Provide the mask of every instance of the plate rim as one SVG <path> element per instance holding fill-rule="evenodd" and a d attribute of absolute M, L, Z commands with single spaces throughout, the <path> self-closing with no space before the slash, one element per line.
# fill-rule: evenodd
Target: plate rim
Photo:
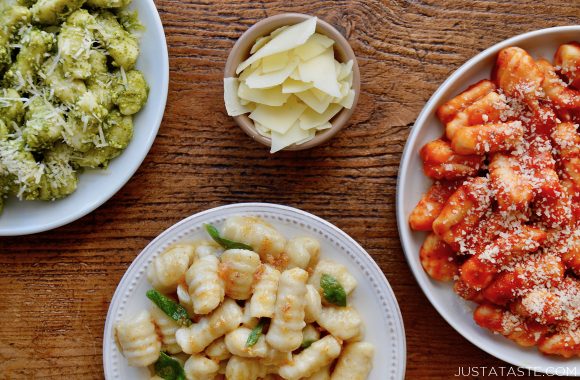
<path fill-rule="evenodd" d="M 403 201 L 405 197 L 401 190 L 403 183 L 403 173 L 409 172 L 410 155 L 417 153 L 412 151 L 421 130 L 424 126 L 427 119 L 434 110 L 436 101 L 456 80 L 473 66 L 482 60 L 498 53 L 501 49 L 541 35 L 558 34 L 562 32 L 580 32 L 580 25 L 566 25 L 540 29 L 520 34 L 498 42 L 480 52 L 465 62 L 458 68 L 441 84 L 424 105 L 412 127 L 404 148 L 398 170 L 396 190 L 396 215 L 398 232 L 406 261 L 423 293 L 442 318 L 457 332 L 473 345 L 496 358 L 512 365 L 522 368 L 550 375 L 554 374 L 548 367 L 531 365 L 512 357 L 506 358 L 495 353 L 487 344 L 487 340 L 479 342 L 477 337 L 459 327 L 458 323 L 454 322 L 450 315 L 450 310 L 447 305 L 439 304 L 435 296 L 428 288 L 422 267 L 413 264 L 413 256 L 419 252 L 411 252 L 410 243 L 412 232 L 408 226 L 407 217 L 403 212 L 404 206 Z M 578 376 L 575 372 L 579 367 L 572 366 L 573 357 L 560 364 L 559 368 L 572 369 L 565 376 Z M 422 125 L 421 129 L 415 126 Z M 466 305 L 468 301 L 462 300 Z M 538 350 L 537 355 L 542 355 Z"/>
<path fill-rule="evenodd" d="M 140 0 L 147 6 L 154 21 L 152 25 L 147 25 L 147 28 L 155 29 L 161 37 L 162 43 L 159 47 L 160 53 L 159 63 L 162 67 L 162 76 L 160 76 L 161 90 L 161 101 L 156 104 L 156 118 L 148 122 L 151 127 L 151 132 L 145 141 L 142 145 L 144 147 L 142 157 L 134 161 L 130 161 L 130 165 L 126 171 L 125 178 L 108 189 L 103 197 L 93 201 L 86 202 L 79 208 L 81 211 L 41 224 L 31 226 L 21 227 L 13 229 L 9 228 L 0 229 L 0 236 L 23 236 L 52 230 L 63 226 L 82 218 L 95 210 L 107 202 L 119 192 L 133 177 L 149 153 L 158 133 L 164 115 L 167 102 L 169 83 L 169 60 L 167 42 L 166 37 L 159 13 L 155 5 L 154 0 Z M 82 181 L 82 172 L 78 178 Z"/>
<path fill-rule="evenodd" d="M 264 208 L 271 212 L 284 211 L 296 214 L 304 217 L 313 219 L 334 231 L 360 251 L 367 262 L 376 273 L 378 275 L 377 280 L 383 284 L 385 293 L 391 298 L 394 309 L 390 310 L 393 316 L 393 327 L 400 338 L 401 349 L 399 353 L 400 357 L 397 362 L 400 366 L 399 374 L 403 380 L 405 378 L 407 357 L 406 330 L 405 332 L 404 322 L 396 296 L 384 273 L 369 253 L 355 240 L 340 228 L 322 218 L 303 210 L 294 207 L 278 204 L 259 202 L 242 202 L 238 203 L 228 204 L 204 210 L 193 214 L 177 222 L 163 231 L 147 244 L 133 260 L 123 275 L 117 286 L 109 304 L 103 334 L 103 350 L 102 355 L 104 375 L 107 379 L 111 364 L 107 359 L 105 343 L 107 339 L 108 332 L 113 328 L 113 305 L 118 304 L 122 296 L 118 291 L 122 285 L 128 283 L 131 279 L 128 274 L 142 265 L 138 262 L 143 260 L 145 252 L 173 231 L 188 223 L 192 219 L 206 216 L 208 214 L 241 207 L 250 209 L 259 207 Z"/>

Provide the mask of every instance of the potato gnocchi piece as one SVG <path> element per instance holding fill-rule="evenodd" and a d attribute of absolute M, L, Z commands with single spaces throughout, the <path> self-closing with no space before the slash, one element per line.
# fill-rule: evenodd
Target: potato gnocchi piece
<path fill-rule="evenodd" d="M 469 87 L 463 92 L 443 105 L 438 108 L 436 112 L 438 117 L 444 124 L 449 122 L 456 117 L 456 115 L 467 107 L 496 89 L 494 83 L 489 80 L 481 80 L 481 81 Z"/>
<path fill-rule="evenodd" d="M 308 237 L 298 237 L 289 240 L 286 244 L 285 252 L 288 258 L 288 268 L 298 267 L 304 269 L 315 266 L 318 261 L 320 253 L 320 243 L 315 239 Z"/>
<path fill-rule="evenodd" d="M 147 277 L 149 282 L 153 287 L 161 292 L 168 293 L 176 291 L 177 287 L 184 279 L 187 271 L 193 260 L 193 247 L 190 245 L 178 244 L 168 249 L 155 258 L 147 270 Z"/>
<path fill-rule="evenodd" d="M 271 322 L 266 338 L 269 345 L 278 350 L 284 352 L 288 352 L 296 350 L 302 344 L 302 329 L 305 327 L 304 316 L 306 290 L 306 282 L 308 278 L 308 273 L 300 268 L 293 268 L 282 273 L 280 279 L 274 315 Z"/>
<path fill-rule="evenodd" d="M 502 335 L 522 346 L 527 347 L 535 345 L 549 332 L 549 327 L 541 325 L 532 321 L 527 320 L 508 311 L 489 304 L 484 304 L 477 307 L 474 313 L 474 320 L 480 326 Z"/>
<path fill-rule="evenodd" d="M 213 380 L 218 373 L 219 369 L 219 364 L 210 359 L 209 359 L 202 355 L 194 354 L 189 357 L 185 363 L 183 368 L 186 376 L 187 380 Z"/>
<path fill-rule="evenodd" d="M 532 183 L 528 177 L 524 172 L 522 163 L 515 157 L 511 155 L 501 153 L 497 153 L 492 156 L 489 167 L 491 184 L 496 193 L 496 197 L 500 210 L 507 211 L 512 211 L 516 210 L 525 211 L 532 200 L 534 196 Z"/>
<path fill-rule="evenodd" d="M 123 353 L 129 364 L 129 365 L 143 367 L 154 363 L 159 357 L 161 346 L 161 342 L 155 330 L 155 326 L 152 321 L 149 312 L 143 311 L 136 316 L 119 322 L 115 327 L 116 336 Z"/>
<path fill-rule="evenodd" d="M 340 355 L 341 349 L 341 343 L 334 337 L 329 335 L 311 344 L 312 345 L 293 357 L 292 363 L 280 367 L 279 371 L 279 375 L 286 380 L 297 380 L 312 375 L 329 364 Z"/>
<path fill-rule="evenodd" d="M 272 318 L 275 311 L 276 297 L 281 273 L 273 267 L 267 264 L 262 264 L 258 270 L 257 275 L 258 279 L 254 286 L 254 291 L 250 301 L 249 310 L 251 316 L 258 318 L 265 317 Z"/>
<path fill-rule="evenodd" d="M 4 81 L 18 90 L 23 88 L 29 90 L 36 79 L 44 62 L 55 44 L 55 39 L 53 34 L 35 28 L 31 28 L 22 39 L 22 47 L 16 57 L 15 61 L 4 75 Z"/>
<path fill-rule="evenodd" d="M 219 260 L 216 256 L 208 255 L 199 258 L 187 269 L 185 280 L 188 286 L 188 289 L 195 314 L 207 314 L 215 310 L 224 299 L 225 295 L 225 285 L 223 280 L 219 274 Z"/>
<path fill-rule="evenodd" d="M 306 295 L 305 316 L 305 323 L 311 323 L 317 320 L 320 315 L 322 308 L 322 303 L 321 296 L 317 289 L 311 284 L 306 285 L 307 291 Z"/>
<path fill-rule="evenodd" d="M 535 287 L 546 286 L 555 287 L 563 280 L 565 272 L 565 268 L 560 256 L 551 253 L 529 255 L 524 261 L 515 265 L 513 270 L 501 272 L 482 292 L 483 297 L 488 301 L 492 302 L 498 305 L 505 305 L 510 302 L 523 293 Z"/>
<path fill-rule="evenodd" d="M 226 373 L 226 379 L 231 380 L 256 380 L 261 377 L 265 376 L 265 368 L 257 360 L 249 358 L 245 358 L 234 356 L 227 362 Z"/>
<path fill-rule="evenodd" d="M 566 44 L 562 44 L 555 53 L 554 60 L 554 65 L 561 68 L 561 74 L 566 77 L 572 87 L 580 90 L 580 43 L 576 42 L 571 42 Z"/>
<path fill-rule="evenodd" d="M 555 68 L 547 61 L 542 59 L 536 62 L 538 67 L 544 76 L 544 79 L 542 83 L 542 87 L 546 96 L 557 108 L 568 109 L 580 108 L 580 91 L 568 87 L 568 85 L 563 82 L 557 74 Z"/>
<path fill-rule="evenodd" d="M 504 235 L 488 245 L 481 253 L 471 257 L 462 265 L 460 271 L 462 280 L 469 286 L 475 289 L 480 290 L 488 286 L 494 279 L 496 275 L 504 266 L 529 253 L 537 251 L 546 239 L 547 235 L 544 231 L 537 228 L 525 226 L 521 227 Z"/>
<path fill-rule="evenodd" d="M 438 216 L 433 223 L 433 232 L 440 237 L 455 250 L 459 250 L 459 242 L 472 231 L 489 208 L 491 204 L 490 180 L 484 177 L 474 177 L 464 182 L 451 196 L 448 200 Z"/>
<path fill-rule="evenodd" d="M 357 280 L 352 276 L 344 265 L 328 260 L 320 260 L 309 279 L 307 283 L 313 286 L 322 294 L 322 290 L 320 286 L 320 280 L 323 274 L 328 274 L 335 278 L 343 287 L 348 296 L 357 286 Z"/>
<path fill-rule="evenodd" d="M 451 147 L 458 155 L 482 155 L 486 153 L 491 153 L 508 150 L 506 151 L 514 150 L 524 135 L 525 129 L 521 121 L 515 119 L 515 121 L 484 124 L 465 127 L 460 127 L 454 135 L 451 141 Z"/>
<path fill-rule="evenodd" d="M 160 309 L 156 306 L 152 305 L 150 312 L 151 317 L 160 337 L 162 345 L 162 350 L 171 354 L 175 354 L 181 352 L 181 349 L 177 343 L 175 338 L 175 334 L 178 328 L 180 327 L 178 323 L 172 319 Z"/>
<path fill-rule="evenodd" d="M 246 327 L 239 327 L 225 335 L 225 343 L 229 352 L 236 356 L 249 358 L 260 357 L 265 357 L 268 353 L 269 348 L 266 341 L 265 335 L 261 335 L 255 344 L 247 347 L 247 342 L 252 330 Z"/>
<path fill-rule="evenodd" d="M 51 57 L 43 64 L 42 71 L 45 78 L 45 83 L 54 90 L 54 95 L 62 102 L 68 104 L 75 104 L 87 90 L 87 88 L 83 80 L 65 76 L 62 64 L 54 61 L 54 58 Z"/>
<path fill-rule="evenodd" d="M 330 380 L 330 366 L 327 366 L 319 370 L 312 375 L 306 378 L 308 380 Z"/>
<path fill-rule="evenodd" d="M 86 9 L 79 9 L 71 14 L 62 25 L 61 29 L 58 35 L 58 51 L 63 67 L 64 72 L 68 73 L 72 78 L 79 79 L 87 79 L 92 73 L 92 66 L 90 61 L 90 57 L 92 53 L 92 45 L 95 39 L 93 32 L 95 23 L 95 18 Z"/>
<path fill-rule="evenodd" d="M 39 0 L 31 7 L 32 16 L 33 20 L 38 23 L 48 25 L 54 25 L 63 20 L 70 14 L 78 9 L 84 4 L 86 0 Z"/>
<path fill-rule="evenodd" d="M 206 348 L 205 353 L 208 357 L 217 362 L 220 362 L 229 359 L 233 354 L 229 351 L 225 342 L 225 336 L 216 340 L 212 343 Z"/>
<path fill-rule="evenodd" d="M 366 379 L 372 368 L 372 363 L 374 355 L 375 349 L 373 345 L 367 342 L 359 342 L 346 345 L 341 354 L 330 379 L 333 380 L 362 380 Z"/>
<path fill-rule="evenodd" d="M 541 353 L 552 355 L 558 355 L 565 358 L 580 357 L 580 339 L 578 338 L 579 330 L 577 326 L 572 326 L 568 327 L 564 327 L 555 333 L 549 336 L 544 336 L 537 346 Z"/>
<path fill-rule="evenodd" d="M 224 225 L 222 233 L 224 238 L 250 245 L 260 256 L 261 260 L 279 269 L 286 268 L 287 259 L 284 255 L 284 249 L 286 245 L 286 239 L 274 228 L 259 218 L 242 216 L 235 216 L 227 219 Z"/>
<path fill-rule="evenodd" d="M 250 298 L 252 294 L 252 288 L 254 281 L 254 276 L 261 264 L 259 255 L 252 251 L 240 249 L 231 249 L 225 251 L 220 258 L 220 275 L 225 283 L 225 292 L 228 297 L 238 300 L 246 300 Z"/>
<path fill-rule="evenodd" d="M 459 272 L 459 265 L 455 258 L 455 251 L 439 237 L 431 232 L 426 238 L 420 250 L 419 255 L 421 264 L 424 270 L 433 278 L 440 281 L 451 281 Z"/>
<path fill-rule="evenodd" d="M 38 200 L 54 200 L 62 198 L 70 194 L 76 190 L 78 179 L 77 174 L 73 167 L 69 163 L 72 152 L 69 147 L 61 143 L 57 143 L 53 148 L 45 154 L 42 164 L 44 169 L 39 184 Z"/>
<path fill-rule="evenodd" d="M 450 121 L 445 124 L 445 134 L 448 140 L 452 140 L 457 130 L 462 127 L 498 122 L 505 118 L 505 116 L 509 111 L 510 107 L 505 96 L 501 95 L 494 91 L 492 91 L 461 111 Z"/>
<path fill-rule="evenodd" d="M 358 312 L 353 308 L 349 306 L 345 307 L 331 306 L 327 306 L 322 308 L 319 318 L 317 320 L 318 324 L 337 338 L 344 340 L 346 340 L 360 336 L 362 329 L 362 320 Z"/>
<path fill-rule="evenodd" d="M 143 74 L 137 70 L 130 70 L 125 74 L 126 80 L 122 83 L 122 88 L 115 100 L 115 104 L 119 107 L 120 112 L 124 115 L 133 115 L 140 111 L 146 102 L 148 97 L 149 88 Z"/>
<path fill-rule="evenodd" d="M 464 153 L 457 150 L 448 142 L 442 139 L 438 139 L 428 143 L 421 149 L 420 154 L 424 164 L 423 165 L 425 174 L 431 178 L 436 179 L 441 179 L 452 180 L 468 176 L 476 175 L 483 163 L 484 157 L 473 152 Z M 470 128 L 477 128 L 475 127 L 467 127 Z"/>
<path fill-rule="evenodd" d="M 438 217 L 446 202 L 455 191 L 460 184 L 459 182 L 445 182 L 435 182 L 423 196 L 419 202 L 412 211 L 409 217 L 409 224 L 412 229 L 418 231 L 431 231 L 434 220 Z"/>
<path fill-rule="evenodd" d="M 226 299 L 221 305 L 208 316 L 204 317 L 189 327 L 181 327 L 176 333 L 176 338 L 177 342 L 184 352 L 189 354 L 200 353 L 215 340 L 234 330 L 241 324 L 242 316 L 242 308 L 238 306 L 234 300 Z"/>
<path fill-rule="evenodd" d="M 65 120 L 61 110 L 55 107 L 43 97 L 38 97 L 33 99 L 30 103 L 26 114 L 24 127 L 22 131 L 22 135 L 27 145 L 34 150 L 52 147 L 55 142 L 61 138 L 65 124 Z"/>
<path fill-rule="evenodd" d="M 0 72 L 1 72 L 12 63 L 12 48 L 10 45 L 10 41 L 13 37 L 14 32 L 23 26 L 30 23 L 31 17 L 31 13 L 29 9 L 24 6 L 13 4 L 9 6 L 5 4 L 0 5 L 0 23 L 3 27 L 0 30 Z"/>
<path fill-rule="evenodd" d="M 97 25 L 97 36 L 103 41 L 107 51 L 113 59 L 116 65 L 127 71 L 131 70 L 135 65 L 140 51 L 139 44 L 136 38 L 122 27 L 115 16 L 110 11 L 103 11 L 97 15 L 96 19 Z"/>

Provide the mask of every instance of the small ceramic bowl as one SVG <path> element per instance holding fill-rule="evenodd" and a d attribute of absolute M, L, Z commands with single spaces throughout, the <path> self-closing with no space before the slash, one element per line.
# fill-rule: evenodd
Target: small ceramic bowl
<path fill-rule="evenodd" d="M 318 132 L 311 141 L 298 145 L 294 144 L 285 148 L 284 150 L 302 150 L 311 148 L 326 142 L 345 126 L 353 113 L 358 101 L 360 90 L 360 74 L 357 60 L 351 47 L 343 35 L 330 24 L 318 18 L 316 32 L 323 34 L 335 41 L 334 47 L 336 59 L 340 62 L 346 62 L 353 59 L 353 83 L 352 87 L 355 91 L 355 99 L 351 109 L 344 108 L 331 120 L 332 128 Z M 296 24 L 306 20 L 312 16 L 296 13 L 285 13 L 266 18 L 260 21 L 247 30 L 238 40 L 232 49 L 227 60 L 224 76 L 225 78 L 237 76 L 235 72 L 238 65 L 249 57 L 251 48 L 258 38 L 266 35 L 283 26 Z M 233 117 L 238 125 L 253 139 L 267 146 L 271 146 L 271 139 L 263 136 L 258 133 L 252 120 L 245 114 Z"/>

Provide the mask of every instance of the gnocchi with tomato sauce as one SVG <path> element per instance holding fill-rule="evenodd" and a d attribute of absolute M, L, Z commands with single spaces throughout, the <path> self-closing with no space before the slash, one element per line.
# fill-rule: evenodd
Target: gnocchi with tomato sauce
<path fill-rule="evenodd" d="M 474 313 L 476 323 L 525 347 L 536 346 L 543 354 L 574 358 L 580 357 L 580 134 L 580 42 L 570 42 L 559 46 L 552 60 L 532 56 L 520 47 L 506 47 L 498 53 L 492 78 L 479 81 L 438 108 L 436 112 L 444 131 L 442 137 L 424 145 L 419 153 L 423 161 L 425 175 L 435 181 L 408 216 L 411 229 L 426 232 L 426 237 L 418 255 L 425 271 L 433 280 L 454 282 L 453 290 L 461 297 L 479 304 Z"/>
<path fill-rule="evenodd" d="M 160 378 L 170 370 L 189 380 L 212 379 L 240 380 L 277 379 L 291 380 L 325 378 L 330 379 L 366 379 L 371 372 L 375 347 L 365 340 L 364 319 L 349 302 L 350 295 L 357 290 L 357 281 L 346 266 L 324 258 L 319 240 L 308 236 L 286 237 L 266 221 L 256 217 L 232 216 L 224 221 L 221 231 L 213 226 L 205 225 L 211 239 L 175 243 L 156 256 L 148 266 L 148 280 L 152 287 L 146 294 L 152 302 L 151 307 L 137 315 L 118 321 L 115 327 L 115 334 L 120 350 L 132 366 L 147 367 L 151 378 Z"/>
<path fill-rule="evenodd" d="M 138 31 L 142 28 L 136 15 L 124 9 L 132 0 L 40 0 L 34 1 L 0 1 L 0 185 L 0 212 L 7 197 L 16 197 L 21 200 L 35 200 L 52 201 L 69 196 L 77 189 L 80 172 L 86 168 L 106 168 L 111 160 L 120 155 L 127 147 L 133 136 L 133 115 L 140 111 L 147 101 L 149 88 L 144 76 L 135 66 L 139 53 Z"/>

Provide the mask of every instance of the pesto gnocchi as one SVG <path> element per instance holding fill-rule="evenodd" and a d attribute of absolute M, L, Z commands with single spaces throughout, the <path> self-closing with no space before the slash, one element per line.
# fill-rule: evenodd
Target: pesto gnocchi
<path fill-rule="evenodd" d="M 0 213 L 6 198 L 14 196 L 21 200 L 40 200 L 51 201 L 66 197 L 76 190 L 80 173 L 86 168 L 106 168 L 111 160 L 121 154 L 131 141 L 133 134 L 133 116 L 146 104 L 149 88 L 143 74 L 134 68 L 140 51 L 137 31 L 141 28 L 136 15 L 124 9 L 132 0 L 36 0 L 2 0 L 0 7 Z"/>
<path fill-rule="evenodd" d="M 347 378 L 366 379 L 371 370 L 374 353 L 373 345 L 364 341 L 363 319 L 347 300 L 358 284 L 346 267 L 332 261 L 319 259 L 320 243 L 312 237 L 285 237 L 273 226 L 258 217 L 234 216 L 225 220 L 221 231 L 210 225 L 205 225 L 211 239 L 177 243 L 165 249 L 148 265 L 148 279 L 153 288 L 146 295 L 153 303 L 149 313 L 143 314 L 154 327 L 156 335 L 143 341 L 139 349 L 153 357 L 152 351 L 160 353 L 157 362 L 129 360 L 129 365 L 148 366 L 151 377 L 162 376 L 164 366 L 178 367 L 184 379 L 245 380 L 281 379 L 285 380 Z M 130 316 L 116 325 L 115 333 L 120 343 L 139 332 L 126 331 L 136 317 Z M 134 358 L 135 350 L 125 352 L 127 343 L 119 347 L 125 357 Z M 295 260 L 302 255 L 308 258 Z"/>

